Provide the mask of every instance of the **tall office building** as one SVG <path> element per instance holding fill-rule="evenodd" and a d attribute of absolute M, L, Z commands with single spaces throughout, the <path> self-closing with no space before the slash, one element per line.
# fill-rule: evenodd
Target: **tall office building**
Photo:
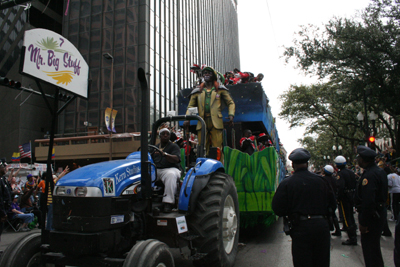
<path fill-rule="evenodd" d="M 33 88 L 37 90 L 36 84 L 32 79 L 19 75 L 20 56 L 25 31 L 34 28 L 45 28 L 61 34 L 62 28 L 63 1 L 52 1 L 38 0 L 23 4 L 5 8 L 0 10 L 0 76 L 20 82 L 24 88 Z M 0 141 L 0 158 L 4 158 L 10 161 L 12 153 L 19 151 L 18 146 L 38 138 L 43 138 L 47 131 L 49 131 L 51 123 L 51 115 L 42 97 L 25 91 L 24 92 L 4 86 L 0 82 L 0 105 L 2 109 L 2 122 L 0 125 L 1 136 Z M 54 93 L 54 86 L 47 86 L 43 84 L 44 91 L 48 94 Z M 12 1 L 1 1 L 0 7 L 14 2 Z M 29 162 L 31 160 L 25 157 L 23 161 Z"/>
<path fill-rule="evenodd" d="M 176 97 L 180 89 L 191 87 L 197 78 L 189 70 L 193 64 L 205 64 L 215 67 L 218 71 L 223 72 L 240 66 L 238 36 L 237 3 L 232 0 L 126 0 L 69 0 L 69 8 L 63 22 L 63 33 L 79 50 L 89 64 L 91 83 L 88 101 L 81 99 L 70 105 L 60 117 L 59 133 L 86 132 L 85 121 L 104 130 L 104 110 L 111 105 L 111 91 L 112 89 L 113 108 L 118 111 L 115 122 L 117 133 L 140 131 L 140 96 L 137 79 L 137 68 L 142 67 L 146 71 L 151 91 L 150 96 L 150 117 L 152 122 L 161 116 L 165 116 L 167 111 L 177 109 Z M 103 55 L 108 52 L 113 59 L 107 59 Z M 113 86 L 109 83 L 113 74 Z"/>
<path fill-rule="evenodd" d="M 19 79 L 25 87 L 32 86 L 35 90 L 35 82 L 25 77 L 18 77 L 19 54 L 24 30 L 37 27 L 46 28 L 60 33 L 76 46 L 89 65 L 91 83 L 88 100 L 77 98 L 58 117 L 57 135 L 71 136 L 86 133 L 90 125 L 99 131 L 106 132 L 104 116 L 106 108 L 111 106 L 118 111 L 115 123 L 117 133 L 141 131 L 140 90 L 137 79 L 137 71 L 140 66 L 146 71 L 151 91 L 150 123 L 162 116 L 169 110 L 177 110 L 177 95 L 180 89 L 191 87 L 197 79 L 190 69 L 193 64 L 206 64 L 223 73 L 240 67 L 238 33 L 237 0 L 79 0 L 49 1 L 40 0 L 32 2 L 33 6 L 29 9 L 19 6 L 2 10 L 0 16 L 0 24 L 5 26 L 0 32 L 1 42 L 5 43 L 0 52 L 4 59 L 0 63 L 1 75 Z M 2 92 L 8 97 L 0 98 L 0 103 L 4 109 L 10 108 L 16 115 L 10 119 L 10 124 L 0 126 L 0 130 L 7 133 L 7 140 L 2 145 L 7 156 L 17 151 L 15 147 L 30 140 L 42 138 L 50 128 L 50 117 L 43 99 L 39 96 L 32 96 L 24 102 L 29 95 L 25 92 L 20 95 L 18 101 L 13 100 L 19 92 L 15 90 L 11 95 L 7 93 L 12 88 Z M 47 92 L 52 93 L 51 86 L 47 86 Z M 108 58 L 103 55 L 108 53 Z"/>

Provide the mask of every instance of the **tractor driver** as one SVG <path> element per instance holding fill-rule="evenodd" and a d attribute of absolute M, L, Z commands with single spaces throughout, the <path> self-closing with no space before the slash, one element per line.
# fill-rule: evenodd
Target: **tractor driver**
<path fill-rule="evenodd" d="M 163 128 L 159 131 L 160 143 L 156 146 L 163 152 L 156 151 L 153 156 L 154 162 L 157 168 L 157 180 L 161 180 L 165 186 L 164 190 L 163 203 L 163 212 L 168 213 L 172 211 L 173 206 L 175 202 L 175 195 L 177 188 L 177 183 L 181 175 L 181 172 L 179 168 L 180 156 L 180 149 L 178 145 L 170 141 L 170 132 L 167 128 Z"/>

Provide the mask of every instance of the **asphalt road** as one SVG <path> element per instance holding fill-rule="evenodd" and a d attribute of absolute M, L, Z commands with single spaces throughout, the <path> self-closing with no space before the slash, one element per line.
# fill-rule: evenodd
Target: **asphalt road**
<path fill-rule="evenodd" d="M 240 242 L 239 251 L 236 259 L 235 266 L 247 266 L 289 267 L 293 266 L 291 254 L 291 238 L 283 233 L 282 228 L 282 222 L 280 218 L 276 223 L 267 228 L 260 227 L 253 230 L 240 231 Z M 345 232 L 341 237 L 332 237 L 331 241 L 331 267 L 342 267 L 346 266 L 357 267 L 362 267 L 364 264 L 359 235 L 358 237 L 358 246 L 344 246 L 340 243 L 348 238 Z M 381 246 L 385 264 L 385 267 L 394 267 L 393 259 L 394 237 L 381 237 Z M 0 250 L 3 250 L 14 241 L 27 233 L 16 233 L 6 231 L 1 235 Z M 172 249 L 175 259 L 175 263 L 177 267 L 192 266 L 192 261 L 185 260 L 180 257 L 179 250 Z M 394 236 L 394 231 L 395 223 L 389 221 L 389 226 Z M 34 230 L 28 233 L 39 232 L 39 230 Z"/>
<path fill-rule="evenodd" d="M 280 219 L 269 228 L 250 233 L 252 235 L 242 234 L 240 240 L 246 244 L 240 248 L 237 258 L 235 266 L 255 266 L 284 267 L 293 266 L 291 252 L 291 238 L 283 233 L 282 228 L 282 219 Z M 332 237 L 331 242 L 331 267 L 342 267 L 346 266 L 357 267 L 365 266 L 363 258 L 359 233 L 358 234 L 358 246 L 343 246 L 341 242 L 347 240 L 347 234 L 342 231 L 342 237 Z M 393 259 L 394 237 L 382 237 L 381 240 L 381 245 L 385 266 L 390 267 L 394 267 Z M 394 235 L 395 222 L 389 222 L 389 227 Z"/>

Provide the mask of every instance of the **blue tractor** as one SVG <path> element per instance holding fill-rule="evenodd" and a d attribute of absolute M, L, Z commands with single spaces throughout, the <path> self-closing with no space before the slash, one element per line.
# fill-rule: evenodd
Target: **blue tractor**
<path fill-rule="evenodd" d="M 163 190 L 156 178 L 157 169 L 153 161 L 152 154 L 158 149 L 155 145 L 157 128 L 165 121 L 199 120 L 205 129 L 203 119 L 197 116 L 177 116 L 162 118 L 153 124 L 150 144 L 148 145 L 146 112 L 142 112 L 142 128 L 141 151 L 131 153 L 126 159 L 97 163 L 80 168 L 66 175 L 56 185 L 53 192 L 53 229 L 49 234 L 49 238 L 43 239 L 39 233 L 29 234 L 18 240 L 7 248 L 0 260 L 0 266 L 47 266 L 51 264 L 57 266 L 174 266 L 174 260 L 168 247 L 180 249 L 182 255 L 193 260 L 194 266 L 233 266 L 238 248 L 239 224 L 239 209 L 237 192 L 233 178 L 225 173 L 224 165 L 216 160 L 205 157 L 204 140 L 198 147 L 196 161 L 179 184 L 180 189 L 176 196 L 178 205 L 173 213 L 163 213 L 160 207 Z M 143 103 L 148 103 L 148 89 L 143 69 L 139 69 L 138 75 L 143 92 L 142 97 Z M 142 108 L 146 110 L 146 104 Z"/>

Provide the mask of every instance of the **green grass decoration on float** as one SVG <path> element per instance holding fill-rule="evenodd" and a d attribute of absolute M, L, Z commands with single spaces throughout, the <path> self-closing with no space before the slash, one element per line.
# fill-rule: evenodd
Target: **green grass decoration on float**
<path fill-rule="evenodd" d="M 240 224 L 242 228 L 252 227 L 261 224 L 268 226 L 277 220 L 271 208 L 271 203 L 279 180 L 278 155 L 273 147 L 267 148 L 260 152 L 256 152 L 251 156 L 236 149 L 232 149 L 228 147 L 224 147 L 225 171 L 234 178 L 237 189 L 239 200 L 240 220 Z"/>

